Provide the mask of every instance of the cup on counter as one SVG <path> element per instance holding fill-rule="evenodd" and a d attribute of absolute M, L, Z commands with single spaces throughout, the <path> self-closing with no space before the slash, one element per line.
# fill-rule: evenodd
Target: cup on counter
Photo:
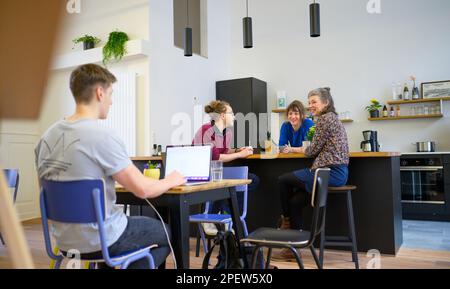
<path fill-rule="evenodd" d="M 212 161 L 211 164 L 211 181 L 219 181 L 223 179 L 223 163 L 219 161 Z"/>
<path fill-rule="evenodd" d="M 311 142 L 309 141 L 303 141 L 302 143 L 302 147 L 306 148 L 304 149 L 308 148 L 311 144 Z"/>

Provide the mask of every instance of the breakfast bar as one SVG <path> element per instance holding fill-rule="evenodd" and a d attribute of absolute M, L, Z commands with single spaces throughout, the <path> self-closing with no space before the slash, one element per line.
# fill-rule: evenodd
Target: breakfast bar
<path fill-rule="evenodd" d="M 352 196 L 358 251 L 366 252 L 374 248 L 384 254 L 396 255 L 402 243 L 402 214 L 400 184 L 400 153 L 394 152 L 356 152 L 350 153 L 349 176 L 348 184 L 358 187 L 352 192 Z M 281 213 L 281 208 L 278 185 L 278 177 L 285 173 L 312 166 L 313 159 L 309 158 L 302 154 L 257 154 L 244 159 L 236 160 L 227 165 L 234 166 L 244 165 L 249 167 L 249 172 L 257 175 L 261 179 L 257 192 L 249 194 L 247 223 L 250 232 L 260 227 L 275 227 Z M 345 202 L 345 198 L 330 195 L 328 199 L 326 225 L 327 234 L 336 235 L 347 235 L 347 214 Z M 304 210 L 305 224 L 308 219 L 308 210 Z"/>

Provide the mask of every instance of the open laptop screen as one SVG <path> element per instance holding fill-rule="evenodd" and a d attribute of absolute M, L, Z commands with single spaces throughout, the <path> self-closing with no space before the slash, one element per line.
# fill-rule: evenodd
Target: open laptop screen
<path fill-rule="evenodd" d="M 187 181 L 210 181 L 211 145 L 206 146 L 179 146 L 167 147 L 166 153 L 165 176 L 176 170 L 177 171 L 187 178 Z"/>

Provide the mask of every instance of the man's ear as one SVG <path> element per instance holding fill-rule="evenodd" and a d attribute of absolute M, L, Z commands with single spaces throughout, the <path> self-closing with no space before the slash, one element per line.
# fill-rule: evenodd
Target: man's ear
<path fill-rule="evenodd" d="M 95 97 L 98 102 L 101 102 L 103 100 L 105 92 L 104 91 L 103 87 L 101 85 L 97 85 L 94 89 Z"/>

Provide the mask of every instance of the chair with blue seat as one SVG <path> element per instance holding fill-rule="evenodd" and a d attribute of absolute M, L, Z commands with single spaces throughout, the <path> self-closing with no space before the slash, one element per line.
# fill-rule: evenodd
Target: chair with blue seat
<path fill-rule="evenodd" d="M 6 179 L 7 187 L 10 189 L 14 189 L 13 198 L 13 202 L 15 203 L 17 196 L 18 189 L 19 183 L 19 173 L 18 169 L 4 169 L 3 171 Z M 0 232 L 0 241 L 4 246 L 5 244 L 2 236 Z"/>
<path fill-rule="evenodd" d="M 153 258 L 150 252 L 152 248 L 157 247 L 157 245 L 148 246 L 119 256 L 110 256 L 106 240 L 106 235 L 104 226 L 105 216 L 105 186 L 103 180 L 84 180 L 63 182 L 43 180 L 41 182 L 42 189 L 40 197 L 40 203 L 46 250 L 50 258 L 56 261 L 55 268 L 60 269 L 62 260 L 68 256 L 61 254 L 55 254 L 52 245 L 49 231 L 48 220 L 63 223 L 79 224 L 94 223 L 98 225 L 99 236 L 100 240 L 103 259 L 99 260 L 79 260 L 89 262 L 92 264 L 101 263 L 105 263 L 110 267 L 119 267 L 125 270 L 131 263 L 144 258 L 148 260 L 150 268 L 154 269 L 155 267 Z"/>
<path fill-rule="evenodd" d="M 198 229 L 202 242 L 205 254 L 208 252 L 209 245 L 207 245 L 205 233 L 201 224 L 204 223 L 211 223 L 225 227 L 227 224 L 229 228 L 232 228 L 232 220 L 231 215 L 225 214 L 208 214 L 210 205 L 211 206 L 210 202 L 205 203 L 205 209 L 203 213 L 190 216 L 189 221 L 192 223 L 197 223 Z M 223 179 L 248 179 L 248 168 L 246 165 L 241 167 L 223 167 Z M 242 215 L 241 213 L 240 218 L 244 231 L 244 235 L 247 236 L 248 232 L 247 225 L 245 221 L 247 214 L 248 186 L 249 185 L 244 185 L 240 186 L 236 186 L 236 192 L 243 192 L 243 202 Z M 198 256 L 199 242 L 197 242 L 197 246 L 196 253 Z"/>

